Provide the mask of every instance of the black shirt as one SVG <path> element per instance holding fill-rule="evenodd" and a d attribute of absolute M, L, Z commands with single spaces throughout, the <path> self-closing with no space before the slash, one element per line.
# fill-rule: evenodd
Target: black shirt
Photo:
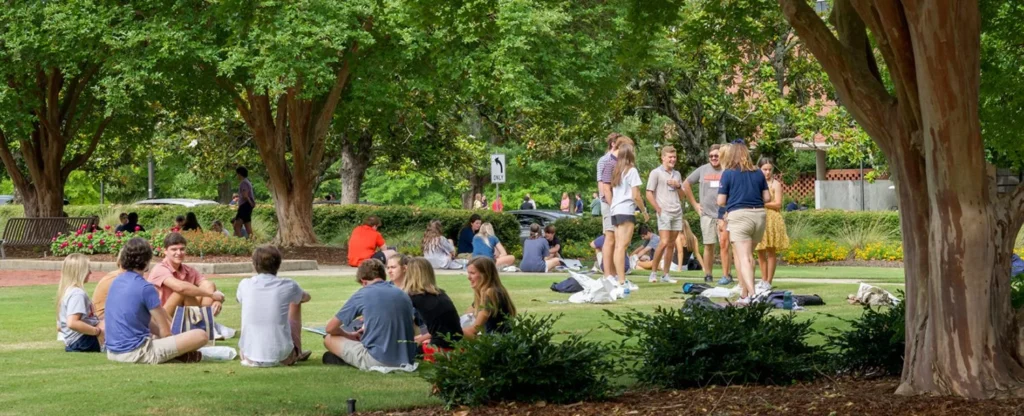
<path fill-rule="evenodd" d="M 126 223 L 119 226 L 114 230 L 117 232 L 127 232 L 129 233 L 136 232 L 136 228 L 138 228 L 138 231 L 141 232 L 145 231 L 144 227 L 136 223 Z"/>
<path fill-rule="evenodd" d="M 446 337 L 450 337 L 453 342 L 462 338 L 462 330 L 458 313 L 452 301 L 445 292 L 441 291 L 438 295 L 424 293 L 410 296 L 413 306 L 426 325 L 431 337 L 431 344 L 443 348 L 453 348 Z"/>
<path fill-rule="evenodd" d="M 482 309 L 488 311 L 489 315 L 488 319 L 485 323 L 485 333 L 504 333 L 508 331 L 507 327 L 503 325 L 510 316 L 511 308 L 503 299 L 508 297 L 499 297 L 499 304 L 492 308 L 486 307 L 478 307 L 478 309 Z"/>
<path fill-rule="evenodd" d="M 560 258 L 561 256 L 563 247 L 561 246 L 560 239 L 559 239 L 556 234 L 550 241 L 549 239 L 549 247 L 553 248 L 557 246 L 559 247 L 557 254 Z"/>

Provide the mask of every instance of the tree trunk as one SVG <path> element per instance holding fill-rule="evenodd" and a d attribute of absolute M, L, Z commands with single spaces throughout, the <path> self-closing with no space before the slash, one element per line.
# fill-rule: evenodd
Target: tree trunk
<path fill-rule="evenodd" d="M 234 190 L 233 182 L 228 181 L 224 181 L 218 184 L 218 196 L 217 201 L 222 204 L 227 204 L 231 201 Z"/>
<path fill-rule="evenodd" d="M 864 1 L 836 0 L 834 11 L 838 40 L 804 0 L 779 0 L 787 19 L 828 73 L 842 102 L 888 157 L 897 187 L 903 236 L 907 296 L 906 313 L 906 351 L 902 381 L 896 393 L 955 395 L 974 398 L 1021 395 L 1024 378 L 1018 324 L 1010 304 L 1009 268 L 1013 242 L 1024 218 L 1024 186 L 1009 195 L 998 194 L 993 171 L 986 164 L 978 114 L 980 19 L 977 2 L 925 2 L 886 0 Z M 893 81 L 895 96 L 889 93 L 881 79 L 866 33 L 870 28 Z"/>
<path fill-rule="evenodd" d="M 369 133 L 364 132 L 353 139 L 347 135 L 342 136 L 342 147 L 341 151 L 342 161 L 340 170 L 342 191 L 340 203 L 344 205 L 353 204 L 358 204 L 361 193 L 361 188 L 365 177 L 365 173 L 372 161 L 372 138 Z"/>
<path fill-rule="evenodd" d="M 313 182 L 301 183 L 290 183 L 283 178 L 272 179 L 270 189 L 273 197 L 276 215 L 278 222 L 278 233 L 274 241 L 277 244 L 284 246 L 303 246 L 314 244 L 318 241 L 312 223 L 313 213 L 312 209 L 313 193 Z"/>
<path fill-rule="evenodd" d="M 463 194 L 462 201 L 463 205 L 463 209 L 473 209 L 476 194 L 483 194 L 484 188 L 489 181 L 490 180 L 489 173 L 485 174 L 474 173 L 469 174 L 470 188 L 468 192 Z"/>

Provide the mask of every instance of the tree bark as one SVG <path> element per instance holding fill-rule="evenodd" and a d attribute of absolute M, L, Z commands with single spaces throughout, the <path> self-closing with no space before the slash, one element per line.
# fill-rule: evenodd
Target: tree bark
<path fill-rule="evenodd" d="M 372 161 L 372 137 L 368 132 L 363 132 L 354 138 L 347 135 L 342 136 L 342 147 L 341 151 L 342 161 L 340 170 L 342 190 L 340 201 L 342 205 L 358 204 L 361 193 L 361 188 L 365 177 L 365 173 Z"/>
<path fill-rule="evenodd" d="M 1024 186 L 1011 195 L 998 194 L 993 173 L 985 161 L 978 114 L 980 19 L 977 2 L 893 0 L 836 0 L 834 14 L 838 39 L 803 0 L 780 0 L 784 14 L 827 72 L 842 102 L 888 157 L 897 187 L 905 252 L 904 257 L 907 294 L 906 315 L 906 351 L 902 381 L 896 393 L 954 395 L 975 398 L 1021 395 L 1024 375 L 1018 325 L 1010 303 L 1009 271 L 1013 242 L 1024 218 Z M 890 95 L 882 81 L 866 34 L 870 29 L 893 80 L 895 95 Z"/>
<path fill-rule="evenodd" d="M 462 196 L 463 209 L 473 209 L 475 195 L 484 193 L 484 187 L 489 183 L 490 179 L 489 173 L 482 174 L 473 172 L 469 175 L 468 180 L 469 178 L 470 187 L 469 191 Z"/>

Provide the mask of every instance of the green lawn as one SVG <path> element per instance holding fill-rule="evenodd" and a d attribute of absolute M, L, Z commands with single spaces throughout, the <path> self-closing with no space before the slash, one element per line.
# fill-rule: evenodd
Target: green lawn
<path fill-rule="evenodd" d="M 89 413 L 108 414 L 343 414 L 347 398 L 356 398 L 360 410 L 408 408 L 439 403 L 428 396 L 429 387 L 415 375 L 362 373 L 350 368 L 322 366 L 319 361 L 323 348 L 318 335 L 305 334 L 304 345 L 315 352 L 311 361 L 291 368 L 250 369 L 242 367 L 237 360 L 232 362 L 147 366 L 110 363 L 100 354 L 68 354 L 54 338 L 54 286 L 0 288 L 0 415 Z M 678 307 L 683 302 L 677 285 L 654 285 L 634 276 L 641 288 L 626 301 L 611 305 L 577 305 L 548 303 L 568 297 L 548 290 L 551 283 L 563 276 L 507 275 L 504 279 L 520 312 L 565 315 L 557 324 L 558 331 L 588 331 L 595 340 L 616 340 L 615 335 L 601 326 L 607 321 L 602 310 L 625 311 L 629 309 L 650 310 L 657 306 Z M 800 318 L 814 319 L 817 330 L 845 325 L 825 313 L 853 319 L 862 310 L 843 301 L 847 295 L 856 292 L 857 284 L 786 283 L 775 284 L 799 294 L 819 294 L 828 304 L 799 313 Z M 323 325 L 358 287 L 352 277 L 338 278 L 296 278 L 314 298 L 303 310 L 306 324 Z M 876 282 L 902 280 L 901 269 L 789 267 L 778 270 L 778 278 L 814 278 L 861 279 Z M 472 298 L 465 276 L 443 276 L 438 279 L 460 309 L 466 309 Z M 238 303 L 228 302 L 219 321 L 236 329 L 240 320 Z M 217 283 L 231 300 L 239 279 L 217 279 Z M 701 272 L 686 272 L 687 281 L 697 281 Z M 219 344 L 236 347 L 238 338 Z"/>

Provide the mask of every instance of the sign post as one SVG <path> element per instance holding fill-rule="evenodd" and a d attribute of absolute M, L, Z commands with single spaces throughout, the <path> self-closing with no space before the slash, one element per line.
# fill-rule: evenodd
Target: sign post
<path fill-rule="evenodd" d="M 495 184 L 496 188 L 496 193 L 495 200 L 500 196 L 500 186 L 498 185 L 505 183 L 505 181 L 507 166 L 505 162 L 505 154 L 493 154 L 488 158 L 490 159 L 491 173 L 491 182 Z M 489 207 L 485 207 L 486 210 Z"/>

